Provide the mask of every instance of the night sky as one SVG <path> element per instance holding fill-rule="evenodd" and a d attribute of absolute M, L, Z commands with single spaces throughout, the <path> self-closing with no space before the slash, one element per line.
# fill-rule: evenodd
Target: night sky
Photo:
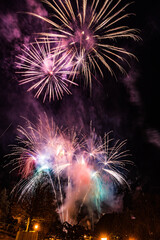
<path fill-rule="evenodd" d="M 25 11 L 47 13 L 44 6 L 37 0 L 0 0 L 0 53 L 1 57 L 0 70 L 0 129 L 0 154 L 1 158 L 0 173 L 0 184 L 1 188 L 6 187 L 11 190 L 16 180 L 14 173 L 9 174 L 11 167 L 4 167 L 5 163 L 4 156 L 10 152 L 10 145 L 15 143 L 15 138 L 17 134 L 17 127 L 19 124 L 23 125 L 23 120 L 21 116 L 26 117 L 32 121 L 35 121 L 36 117 L 45 111 L 48 115 L 53 117 L 56 123 L 60 126 L 70 127 L 75 126 L 82 129 L 86 134 L 89 129 L 90 121 L 92 121 L 97 133 L 103 136 L 105 132 L 113 130 L 113 135 L 115 139 L 127 140 L 127 146 L 132 156 L 130 157 L 134 164 L 130 169 L 128 176 L 128 180 L 134 190 L 138 185 L 146 192 L 156 192 L 160 193 L 159 171 L 160 167 L 160 116 L 159 112 L 160 94 L 159 72 L 160 34 L 160 20 L 159 15 L 160 9 L 160 5 L 159 1 L 154 1 L 136 0 L 128 10 L 137 14 L 128 20 L 128 25 L 139 29 L 142 40 L 138 42 L 131 40 L 124 39 L 118 43 L 137 56 L 138 60 L 130 59 L 131 68 L 127 67 L 127 76 L 123 75 L 116 69 L 117 79 L 111 77 L 109 73 L 102 67 L 104 73 L 104 80 L 99 77 L 100 83 L 93 80 L 92 93 L 90 94 L 89 89 L 84 87 L 82 80 L 79 87 L 72 87 L 72 95 L 65 95 L 62 100 L 49 103 L 47 100 L 44 104 L 41 97 L 35 100 L 33 93 L 26 91 L 26 86 L 19 86 L 18 81 L 19 77 L 15 67 L 16 55 L 20 54 L 22 44 L 27 42 L 33 39 L 35 33 L 43 31 L 46 26 L 42 21 L 34 17 L 21 13 Z"/>

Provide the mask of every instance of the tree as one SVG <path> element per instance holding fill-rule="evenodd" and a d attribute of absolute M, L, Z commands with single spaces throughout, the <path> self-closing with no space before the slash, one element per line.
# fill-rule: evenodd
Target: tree
<path fill-rule="evenodd" d="M 2 222 L 6 222 L 8 216 L 9 210 L 9 202 L 7 192 L 8 191 L 4 188 L 0 193 L 0 221 Z"/>
<path fill-rule="evenodd" d="M 84 237 L 85 235 L 91 238 L 91 232 L 84 227 L 78 224 L 74 225 L 72 225 L 67 222 L 64 222 L 62 225 L 59 221 L 59 224 L 58 222 L 55 228 L 55 237 L 59 239 L 59 238 L 63 240 L 80 240 L 84 239 Z"/>
<path fill-rule="evenodd" d="M 19 228 L 20 228 L 27 231 L 33 230 L 33 224 L 37 221 L 40 225 L 40 235 L 46 235 L 53 224 L 56 218 L 57 214 L 55 210 L 56 208 L 53 193 L 52 193 L 50 188 L 44 188 L 42 183 L 40 182 L 39 182 L 31 193 L 29 194 L 24 195 L 20 200 L 16 194 L 14 197 L 11 209 L 12 209 L 12 216 L 17 219 L 19 219 L 19 223 L 18 224 Z"/>

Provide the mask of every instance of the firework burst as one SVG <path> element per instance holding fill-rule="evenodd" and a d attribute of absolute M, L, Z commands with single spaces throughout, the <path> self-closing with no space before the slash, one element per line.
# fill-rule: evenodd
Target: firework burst
<path fill-rule="evenodd" d="M 103 77 L 103 74 L 100 65 L 101 62 L 109 71 L 111 75 L 115 75 L 112 65 L 115 65 L 122 73 L 126 72 L 122 65 L 124 61 L 128 64 L 126 56 L 135 57 L 135 56 L 123 48 L 119 47 L 115 44 L 119 38 L 130 38 L 134 40 L 139 40 L 138 31 L 123 24 L 123 21 L 131 15 L 130 13 L 125 13 L 126 8 L 130 5 L 130 3 L 123 5 L 121 0 L 116 1 L 114 0 L 106 0 L 102 2 L 101 0 L 94 0 L 90 1 L 84 0 L 80 1 L 76 0 L 74 5 L 70 0 L 64 1 L 59 0 L 59 1 L 54 0 L 51 2 L 47 0 L 42 1 L 50 6 L 54 13 L 52 20 L 40 16 L 34 13 L 29 13 L 49 23 L 52 27 L 52 33 L 41 33 L 42 38 L 47 36 L 50 40 L 48 41 L 55 42 L 60 41 L 63 51 L 70 54 L 71 57 L 74 61 L 75 70 L 82 72 L 86 79 L 86 83 L 91 86 L 92 72 L 95 72 L 97 68 Z"/>
<path fill-rule="evenodd" d="M 128 155 L 127 151 L 121 151 L 125 144 L 125 141 L 121 142 L 117 141 L 112 147 L 110 145 L 111 140 L 108 133 L 102 138 L 95 133 L 95 129 L 91 130 L 89 137 L 85 137 L 81 132 L 77 134 L 75 130 L 64 130 L 57 127 L 54 122 L 45 115 L 43 118 L 39 116 L 38 124 L 34 125 L 29 121 L 25 119 L 26 123 L 26 128 L 19 126 L 18 128 L 19 136 L 17 137 L 18 143 L 17 145 L 13 147 L 13 152 L 9 155 L 13 157 L 13 170 L 18 168 L 22 178 L 14 189 L 21 193 L 19 198 L 22 199 L 27 194 L 31 194 L 36 187 L 38 181 L 40 182 L 44 182 L 52 187 L 57 204 L 57 209 L 62 222 L 67 221 L 74 223 L 73 215 L 77 217 L 84 205 L 87 207 L 93 206 L 94 209 L 100 213 L 103 202 L 107 201 L 108 197 L 108 192 L 107 188 L 108 184 L 115 183 L 128 185 L 124 175 L 126 160 L 123 159 Z"/>
<path fill-rule="evenodd" d="M 54 52 L 52 52 L 49 41 L 45 38 L 44 43 L 38 43 L 36 40 L 36 44 L 30 44 L 30 46 L 24 46 L 24 49 L 21 50 L 23 54 L 17 57 L 19 61 L 16 62 L 17 68 L 21 71 L 17 72 L 22 75 L 22 80 L 19 81 L 21 85 L 26 84 L 31 85 L 27 91 L 36 90 L 35 97 L 37 98 L 44 92 L 43 102 L 46 100 L 47 94 L 49 98 L 49 101 L 57 99 L 62 99 L 64 92 L 71 95 L 71 93 L 68 87 L 72 84 L 78 85 L 71 80 L 69 80 L 70 76 L 75 73 L 72 70 L 71 60 L 68 53 L 63 53 L 63 55 L 58 43 L 58 46 Z"/>

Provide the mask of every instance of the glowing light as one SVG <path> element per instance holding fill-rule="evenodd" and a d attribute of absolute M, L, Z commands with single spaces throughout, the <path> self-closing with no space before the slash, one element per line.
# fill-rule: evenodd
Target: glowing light
<path fill-rule="evenodd" d="M 85 161 L 83 157 L 82 156 L 81 164 L 85 165 Z"/>
<path fill-rule="evenodd" d="M 100 238 L 100 240 L 109 240 L 109 239 L 105 234 L 101 236 L 103 237 Z"/>
<path fill-rule="evenodd" d="M 64 156 L 64 150 L 62 146 L 60 144 L 57 148 L 56 155 L 59 156 L 57 155 L 61 156 Z"/>
<path fill-rule="evenodd" d="M 39 225 L 37 224 L 34 225 L 34 229 L 36 232 L 39 228 Z"/>

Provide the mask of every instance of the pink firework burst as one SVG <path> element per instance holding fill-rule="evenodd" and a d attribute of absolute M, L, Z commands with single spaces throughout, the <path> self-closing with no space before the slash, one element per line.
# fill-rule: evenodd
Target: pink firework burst
<path fill-rule="evenodd" d="M 71 85 L 78 85 L 72 81 L 71 77 L 74 73 L 73 68 L 69 54 L 62 52 L 59 46 L 59 44 L 55 51 L 51 51 L 50 43 L 46 38 L 43 44 L 36 41 L 36 45 L 31 43 L 28 48 L 26 45 L 22 50 L 22 54 L 16 58 L 20 61 L 16 62 L 18 70 L 21 70 L 17 72 L 20 73 L 23 78 L 19 81 L 20 85 L 25 84 L 30 85 L 27 91 L 36 91 L 35 96 L 37 99 L 43 93 L 43 103 L 46 99 L 48 94 L 49 101 L 57 99 L 62 99 L 64 93 L 71 94 L 69 87 Z"/>

